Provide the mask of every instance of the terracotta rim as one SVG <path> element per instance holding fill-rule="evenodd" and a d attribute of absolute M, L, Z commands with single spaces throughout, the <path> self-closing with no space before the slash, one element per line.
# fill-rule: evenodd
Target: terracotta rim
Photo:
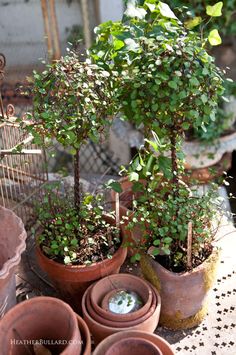
<path fill-rule="evenodd" d="M 137 337 L 149 340 L 158 346 L 164 355 L 174 355 L 174 353 L 169 343 L 158 335 L 154 334 L 144 331 L 128 330 L 130 331 L 125 331 L 113 334 L 108 337 L 101 342 L 96 348 L 93 354 L 94 355 L 103 355 L 107 351 L 111 344 L 113 344 L 121 338 L 123 339 L 127 337 Z"/>
<path fill-rule="evenodd" d="M 89 329 L 83 318 L 76 314 L 77 319 L 80 332 L 82 336 L 82 348 L 81 355 L 90 355 L 91 353 L 91 338 Z"/>
<path fill-rule="evenodd" d="M 143 345 L 147 348 L 145 353 L 147 354 L 147 350 L 152 351 L 152 354 L 155 350 L 156 355 L 163 355 L 162 351 L 158 348 L 159 347 L 152 342 L 152 341 L 139 337 L 134 337 L 129 336 L 131 337 L 125 337 L 122 339 L 120 339 L 112 344 L 111 345 L 106 351 L 105 355 L 113 355 L 115 350 L 117 355 L 119 348 L 119 347 L 123 345 L 124 349 L 125 348 L 129 347 L 129 352 L 132 348 L 132 343 L 136 343 L 136 347 L 139 346 L 140 343 L 141 347 Z"/>
<path fill-rule="evenodd" d="M 217 248 L 214 248 L 212 252 L 206 260 L 198 266 L 193 269 L 192 271 L 179 273 L 173 272 L 167 269 L 161 265 L 158 261 L 154 260 L 148 255 L 142 256 L 142 257 L 146 258 L 146 257 L 152 261 L 158 264 L 158 265 L 162 270 L 164 272 L 168 274 L 170 275 L 168 276 L 183 278 L 187 276 L 185 275 L 197 273 L 203 269 L 205 269 L 205 265 L 210 262 L 211 262 L 211 259 L 218 255 L 220 252 L 221 251 Z"/>
<path fill-rule="evenodd" d="M 118 332 L 122 331 L 129 330 L 129 328 L 136 328 L 142 324 L 139 324 L 133 327 L 121 328 L 114 328 L 103 325 L 102 325 L 93 319 L 88 312 L 86 305 L 86 299 L 88 296 L 88 294 L 93 286 L 92 284 L 85 292 L 82 299 L 82 310 L 85 321 L 88 320 L 88 322 L 94 323 L 97 326 L 108 332 L 114 331 L 112 332 Z M 161 303 L 161 299 L 159 294 L 157 290 L 149 283 L 150 287 L 152 288 L 155 293 L 157 300 L 157 306 L 152 316 L 160 314 Z M 148 318 L 142 323 L 146 323 L 145 324 L 149 322 L 150 318 Z M 154 328 L 153 332 L 155 330 Z"/>
<path fill-rule="evenodd" d="M 18 265 L 20 261 L 22 252 L 26 249 L 26 245 L 25 241 L 27 237 L 27 234 L 25 230 L 24 225 L 22 221 L 15 213 L 10 210 L 0 206 L 0 210 L 1 210 L 6 214 L 10 215 L 13 218 L 18 221 L 19 230 L 20 232 L 17 238 L 19 241 L 19 245 L 15 248 L 15 252 L 12 258 L 11 258 L 4 263 L 3 266 L 0 271 L 0 279 L 3 279 L 7 277 L 11 271 L 11 269 Z"/>
<path fill-rule="evenodd" d="M 152 302 L 153 294 L 152 290 L 149 284 L 144 280 L 136 276 L 129 274 L 114 274 L 100 280 L 96 282 L 91 290 L 90 295 L 91 304 L 94 309 L 96 313 L 108 320 L 121 321 L 126 321 L 130 318 L 136 317 L 135 318 L 142 317 L 147 312 L 150 307 Z M 127 284 L 130 277 L 136 281 L 140 284 L 140 289 L 142 288 L 147 290 L 147 299 L 145 304 L 138 310 L 126 315 L 117 315 L 102 308 L 99 304 L 102 300 L 97 299 L 98 292 L 96 292 L 98 286 L 104 283 L 104 279 L 108 280 L 112 284 L 125 277 L 127 278 Z M 139 289 L 135 290 L 131 288 L 131 291 L 135 291 L 141 297 L 143 296 L 139 294 Z"/>
<path fill-rule="evenodd" d="M 26 307 L 28 307 L 27 304 L 31 307 L 37 307 L 41 303 L 45 303 L 49 304 L 54 305 L 61 308 L 63 307 L 73 320 L 73 322 L 75 326 L 72 330 L 72 332 L 70 338 L 73 339 L 76 335 L 77 332 L 78 342 L 79 340 L 81 344 L 81 337 L 80 330 L 78 327 L 78 321 L 76 315 L 70 306 L 66 303 L 58 298 L 46 296 L 39 296 L 37 297 L 31 298 L 30 300 L 26 300 L 20 303 L 15 306 L 10 310 L 7 313 L 4 317 L 1 324 L 4 326 L 4 321 L 12 323 L 11 319 L 17 316 L 19 310 L 23 310 Z M 61 353 L 62 354 L 66 354 L 68 349 L 64 349 Z M 81 349 L 81 345 L 80 344 L 79 348 Z M 77 353 L 80 354 L 80 352 Z"/>
<path fill-rule="evenodd" d="M 143 315 L 134 319 L 127 320 L 127 319 L 122 321 L 115 319 L 106 319 L 101 316 L 101 315 L 97 314 L 93 307 L 91 303 L 90 297 L 90 293 L 89 291 L 85 302 L 87 311 L 93 320 L 100 323 L 102 325 L 104 325 L 113 328 L 126 328 L 135 326 L 145 321 L 151 317 L 154 313 L 158 305 L 157 302 L 157 298 L 154 292 L 153 291 L 153 296 L 152 303 L 146 313 Z"/>

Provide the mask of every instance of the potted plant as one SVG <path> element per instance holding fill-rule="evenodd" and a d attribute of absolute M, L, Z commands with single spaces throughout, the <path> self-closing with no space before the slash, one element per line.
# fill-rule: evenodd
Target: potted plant
<path fill-rule="evenodd" d="M 114 91 L 109 73 L 88 61 L 80 62 L 77 54 L 71 52 L 66 56 L 48 66 L 41 74 L 35 72 L 33 86 L 33 111 L 24 123 L 24 127 L 33 135 L 36 142 L 42 144 L 47 140 L 55 139 L 65 147 L 71 147 L 74 160 L 74 196 L 72 204 L 68 195 L 52 194 L 50 190 L 46 192 L 43 204 L 39 214 L 39 221 L 43 229 L 37 244 L 37 255 L 40 266 L 49 276 L 70 304 L 79 309 L 82 295 L 84 291 L 92 281 L 96 280 L 103 276 L 117 272 L 124 261 L 126 256 L 126 250 L 122 245 L 122 237 L 119 224 L 112 215 L 105 215 L 99 198 L 89 195 L 82 197 L 80 189 L 79 151 L 82 144 L 89 138 L 96 140 L 104 130 L 104 126 L 109 124 L 109 115 L 113 110 L 113 97 Z M 44 212 L 45 203 L 48 207 Z"/>
<path fill-rule="evenodd" d="M 206 313 L 206 296 L 214 278 L 218 257 L 213 245 L 214 226 L 212 221 L 218 213 L 214 207 L 215 195 L 213 190 L 201 198 L 182 181 L 184 168 L 183 161 L 182 140 L 186 131 L 190 128 L 204 128 L 210 121 L 214 121 L 219 97 L 224 93 L 222 71 L 215 66 L 214 60 L 205 49 L 206 41 L 198 36 L 198 34 L 185 28 L 167 4 L 157 1 L 144 1 L 142 6 L 137 6 L 131 1 L 127 9 L 125 23 L 104 24 L 97 30 L 98 36 L 97 44 L 92 54 L 99 64 L 122 71 L 124 84 L 120 86 L 120 103 L 124 118 L 131 120 L 138 126 L 142 125 L 145 137 L 145 150 L 152 154 L 149 147 L 159 152 L 157 159 L 156 171 L 147 170 L 149 160 L 145 160 L 145 156 L 139 156 L 130 173 L 130 180 L 138 182 L 146 170 L 146 185 L 140 184 L 135 187 L 143 190 L 141 196 L 136 198 L 134 204 L 135 209 L 129 223 L 131 231 L 137 225 L 142 232 L 141 241 L 139 237 L 137 248 L 142 246 L 143 254 L 137 253 L 133 260 L 141 260 L 141 266 L 145 277 L 159 289 L 162 299 L 161 324 L 174 328 L 184 328 L 193 327 L 201 321 Z M 97 52 L 96 48 L 103 48 L 103 41 L 109 33 L 110 39 L 110 50 L 108 54 L 112 53 L 113 62 L 107 63 L 107 53 Z M 156 177 L 156 172 L 162 172 L 165 179 L 160 182 L 160 176 Z M 150 135 L 153 130 L 156 140 L 150 139 Z"/>
<path fill-rule="evenodd" d="M 199 56 L 201 56 L 200 47 L 205 48 L 208 44 L 217 45 L 222 41 L 216 28 L 211 28 L 207 39 L 204 38 L 204 21 L 200 39 L 197 33 L 192 31 L 199 23 L 195 17 L 181 25 L 176 16 L 165 3 L 157 1 L 128 1 L 127 8 L 122 21 L 113 23 L 108 22 L 99 26 L 95 31 L 97 35 L 95 44 L 90 51 L 94 61 L 107 70 L 116 70 L 122 74 L 123 80 L 120 88 L 122 92 L 120 101 L 122 116 L 143 132 L 144 137 L 150 136 L 150 127 L 159 111 L 156 103 L 167 99 L 166 91 L 159 90 L 165 83 L 174 91 L 182 87 L 177 85 L 187 79 L 192 88 L 192 95 L 195 95 L 194 90 L 199 93 L 194 108 L 189 98 L 190 115 L 195 115 L 199 107 L 203 108 L 207 98 L 202 90 L 197 90 L 201 83 L 192 76 L 193 67 L 188 67 L 189 63 L 177 68 L 171 75 L 171 71 L 162 70 L 165 63 L 161 61 L 163 50 L 171 52 L 170 59 L 181 57 L 181 37 L 185 37 L 187 32 L 190 46 L 191 40 L 199 43 Z M 222 142 L 218 139 L 220 135 L 227 127 L 226 122 L 230 116 L 219 109 L 216 115 L 211 105 L 214 100 L 210 100 L 202 115 L 203 119 L 201 125 L 197 116 L 190 118 L 196 123 L 192 126 L 185 120 L 184 124 L 185 136 L 201 137 L 200 152 L 204 154 L 205 166 L 196 149 L 196 144 L 191 148 L 191 143 L 186 143 L 183 148 L 184 152 L 190 151 L 186 158 L 186 168 L 203 168 L 207 166 L 216 164 L 221 159 L 225 152 L 231 152 L 235 144 L 235 133 L 222 137 Z M 212 6 L 208 6 L 206 16 L 209 22 L 213 18 L 220 18 L 223 3 L 219 2 Z M 198 70 L 202 70 L 202 78 L 209 75 L 208 71 L 214 59 L 207 54 L 208 58 L 201 59 L 201 64 Z M 188 101 L 185 90 L 181 90 L 179 94 L 184 103 Z M 176 92 L 174 106 L 180 103 L 181 99 L 178 100 Z M 202 140 L 210 142 L 209 147 L 204 147 Z M 163 128 L 161 132 L 157 132 L 159 136 L 165 134 Z M 153 58 L 148 58 L 148 54 L 154 54 Z M 225 156 L 221 166 L 225 165 Z M 168 31 L 167 38 L 163 38 Z M 162 16 L 158 23 L 157 18 Z M 182 9 L 181 15 L 185 16 Z M 215 73 L 211 73 L 213 79 Z M 207 88 L 207 80 L 204 87 Z M 160 130 L 158 126 L 154 130 Z M 211 85 L 215 86 L 212 80 Z M 167 30 L 165 26 L 170 26 Z M 177 42 L 173 43 L 175 38 Z M 135 82 L 132 81 L 135 76 Z"/>

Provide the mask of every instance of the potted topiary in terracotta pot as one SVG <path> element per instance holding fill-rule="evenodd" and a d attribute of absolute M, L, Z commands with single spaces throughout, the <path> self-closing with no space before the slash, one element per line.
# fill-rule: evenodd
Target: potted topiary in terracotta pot
<path fill-rule="evenodd" d="M 23 223 L 20 218 L 16 216 L 13 212 L 7 209 L 0 206 L 0 318 L 3 317 L 6 312 L 16 304 L 16 294 L 15 273 L 16 269 L 20 262 L 22 253 L 26 247 L 25 241 L 27 236 Z"/>
<path fill-rule="evenodd" d="M 117 272 L 124 261 L 126 256 L 126 249 L 122 245 L 122 234 L 119 224 L 111 214 L 106 217 L 102 204 L 101 198 L 87 194 L 82 196 L 80 185 L 79 155 L 81 146 L 88 138 L 96 140 L 110 121 L 109 116 L 114 110 L 113 96 L 115 92 L 108 72 L 89 62 L 81 62 L 77 54 L 71 52 L 66 56 L 49 66 L 40 74 L 35 72 L 33 87 L 33 113 L 28 114 L 28 121 L 24 121 L 24 126 L 34 137 L 36 141 L 42 144 L 49 140 L 55 139 L 65 147 L 70 147 L 74 158 L 74 189 L 72 198 L 67 194 L 55 193 L 56 188 L 46 190 L 44 199 L 39 207 L 39 222 L 42 232 L 38 239 L 37 256 L 40 265 L 64 297 L 70 304 L 79 306 L 83 292 L 90 283 L 106 275 Z"/>
<path fill-rule="evenodd" d="M 160 2 L 151 3 L 147 0 L 140 5 L 129 3 L 123 22 L 113 28 L 111 23 L 106 23 L 97 30 L 97 42 L 92 52 L 95 60 L 105 66 L 108 62 L 110 53 L 113 59 L 111 67 L 122 72 L 120 90 L 118 94 L 121 109 L 124 119 L 129 120 L 144 132 L 145 142 L 129 172 L 130 180 L 136 182 L 136 187 L 142 188 L 140 182 L 145 172 L 146 185 L 142 190 L 141 196 L 137 196 L 133 203 L 134 209 L 128 225 L 131 232 L 137 227 L 141 236 L 133 238 L 140 250 L 133 257 L 134 262 L 140 260 L 144 276 L 159 290 L 162 300 L 160 324 L 173 328 L 188 328 L 197 325 L 203 318 L 206 313 L 207 294 L 213 283 L 218 259 L 218 252 L 214 247 L 214 237 L 216 230 L 215 219 L 218 219 L 217 194 L 213 189 L 203 196 L 198 196 L 196 190 L 189 187 L 182 179 L 184 170 L 183 138 L 188 129 L 206 129 L 208 123 L 214 120 L 219 98 L 223 93 L 223 72 L 214 64 L 214 59 L 206 51 L 206 39 L 184 26 L 167 4 Z M 150 156 L 156 154 L 156 162 L 151 170 L 147 168 Z M 106 51 L 103 39 L 109 37 L 109 51 Z M 156 177 L 158 173 L 164 174 L 164 181 Z M 218 32 L 215 32 L 215 43 L 219 41 Z M 212 41 L 212 32 L 208 40 Z M 99 54 L 98 50 L 105 50 Z"/>

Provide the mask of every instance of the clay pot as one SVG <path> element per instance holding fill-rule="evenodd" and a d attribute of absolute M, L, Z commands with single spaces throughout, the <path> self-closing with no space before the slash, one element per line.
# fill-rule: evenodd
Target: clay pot
<path fill-rule="evenodd" d="M 118 343 L 122 340 L 133 338 L 150 342 L 157 347 L 157 348 L 162 355 L 174 355 L 174 353 L 170 346 L 168 342 L 167 342 L 162 338 L 157 335 L 148 333 L 149 332 L 142 331 L 131 330 L 127 331 L 124 331 L 111 335 L 102 341 L 96 348 L 93 354 L 94 355 L 106 355 L 110 348 L 112 349 L 112 346 Z M 129 355 L 133 354 L 137 355 L 137 353 L 132 352 L 132 348 L 129 348 Z M 125 354 L 122 352 L 120 352 L 121 355 Z"/>
<path fill-rule="evenodd" d="M 210 145 L 205 145 L 200 141 L 196 140 L 190 141 L 185 141 L 183 144 L 183 151 L 185 154 L 185 160 L 188 167 L 194 169 L 201 168 L 205 168 L 217 164 L 222 158 L 225 153 L 231 153 L 235 149 L 236 143 L 236 132 L 230 132 L 232 133 L 219 137 L 217 141 Z"/>
<path fill-rule="evenodd" d="M 91 355 L 91 338 L 89 329 L 87 325 L 83 319 L 79 315 L 75 315 L 77 316 L 78 326 L 80 331 L 81 337 L 82 346 L 81 355 Z"/>
<path fill-rule="evenodd" d="M 91 304 L 90 298 L 91 294 L 90 292 L 86 300 L 86 305 L 88 312 L 93 319 L 97 322 L 101 324 L 115 328 L 123 328 L 132 327 L 141 323 L 148 319 L 152 316 L 156 309 L 157 305 L 157 300 L 155 294 L 153 294 L 152 301 L 150 308 L 148 310 L 143 316 L 137 317 L 136 312 L 134 312 L 127 314 L 115 314 L 111 312 L 107 312 L 106 317 L 107 318 L 104 318 L 95 312 Z M 122 316 L 129 316 L 129 318 L 123 321 L 116 319 L 116 315 L 119 319 Z M 113 320 L 109 319 L 109 314 L 113 319 Z"/>
<path fill-rule="evenodd" d="M 88 266 L 82 265 L 64 265 L 53 260 L 44 255 L 39 246 L 36 247 L 36 254 L 40 267 L 47 273 L 53 284 L 59 291 L 64 299 L 69 303 L 76 312 L 81 313 L 81 300 L 85 291 L 92 282 L 108 275 L 118 273 L 122 264 L 126 260 L 127 250 L 122 244 L 119 249 L 115 253 L 111 259 L 106 259 Z M 107 217 L 107 219 L 110 223 L 114 223 L 113 219 Z M 121 236 L 123 240 L 123 227 L 121 227 Z"/>
<path fill-rule="evenodd" d="M 153 301 L 150 308 L 147 313 L 143 316 L 134 320 L 130 320 L 121 322 L 104 319 L 96 313 L 94 309 L 93 310 L 93 315 L 91 314 L 91 310 L 92 306 L 90 302 L 90 297 L 93 286 L 92 284 L 87 290 L 84 295 L 82 300 L 82 304 L 83 316 L 94 338 L 95 344 L 97 344 L 106 337 L 114 333 L 130 329 L 143 330 L 150 332 L 154 332 L 158 324 L 160 311 L 160 297 L 156 289 L 150 285 L 153 293 Z M 95 312 L 95 317 L 93 317 L 94 313 Z M 110 325 L 106 324 L 109 323 Z"/>
<path fill-rule="evenodd" d="M 216 249 L 203 263 L 189 272 L 177 273 L 172 272 L 166 269 L 157 262 L 147 255 L 143 255 L 140 262 L 143 275 L 149 281 L 159 290 L 162 301 L 162 305 L 160 319 L 160 324 L 171 329 L 186 329 L 194 327 L 200 323 L 201 323 L 207 312 L 207 299 L 208 293 L 214 282 L 216 275 L 217 267 L 219 259 L 219 254 Z"/>
<path fill-rule="evenodd" d="M 42 339 L 41 344 L 51 351 L 54 354 L 76 355 L 81 353 L 81 339 L 77 317 L 69 305 L 58 299 L 50 297 L 36 297 L 18 304 L 7 313 L 0 323 L 0 341 L 1 355 L 24 355 L 28 352 L 34 354 L 33 350 L 36 342 Z M 22 340 L 26 342 L 22 345 Z"/>
<path fill-rule="evenodd" d="M 90 296 L 91 303 L 96 313 L 105 319 L 120 322 L 130 321 L 134 320 L 143 316 L 147 313 L 151 306 L 153 302 L 153 294 L 152 290 L 147 282 L 139 277 L 129 274 L 116 274 L 111 276 L 104 278 L 94 284 L 93 288 L 91 289 Z M 139 309 L 133 312 L 125 314 L 115 314 L 109 311 L 108 306 L 108 301 L 111 292 L 116 292 L 120 289 L 126 289 L 130 291 L 136 292 L 140 297 L 144 305 Z"/>
<path fill-rule="evenodd" d="M 129 338 L 122 339 L 118 341 L 111 345 L 111 346 L 105 353 L 105 355 L 121 355 L 119 354 L 126 355 L 162 355 L 162 352 L 158 349 L 156 345 L 149 341 L 148 340 L 136 337 L 127 337 Z"/>
<path fill-rule="evenodd" d="M 190 169 L 191 170 L 186 169 L 186 173 L 190 172 L 190 176 L 186 176 L 182 179 L 187 182 L 191 182 L 193 180 L 197 181 L 198 185 L 201 184 L 206 184 L 213 180 L 222 176 L 223 176 L 224 171 L 228 171 L 231 167 L 232 155 L 232 153 L 225 153 L 222 157 L 220 161 L 213 165 L 206 167 L 202 168 Z"/>
<path fill-rule="evenodd" d="M 22 253 L 26 247 L 25 241 L 27 236 L 23 223 L 20 218 L 16 216 L 13 212 L 5 208 L 0 207 L 0 318 L 11 308 L 16 304 L 16 292 L 15 275 L 15 271 L 20 262 Z"/>

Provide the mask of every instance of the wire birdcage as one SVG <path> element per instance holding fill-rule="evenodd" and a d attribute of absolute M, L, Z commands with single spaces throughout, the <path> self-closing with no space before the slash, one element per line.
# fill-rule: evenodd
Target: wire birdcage
<path fill-rule="evenodd" d="M 37 196 L 41 191 L 41 189 L 47 180 L 46 162 L 44 150 L 32 143 L 34 138 L 27 133 L 22 131 L 19 124 L 14 116 L 14 109 L 12 105 L 8 105 L 5 113 L 4 110 L 0 92 L 0 205 L 10 209 L 20 216 L 26 225 L 33 221 L 33 203 Z M 0 79 L 3 78 L 3 71 L 5 64 L 5 57 L 0 53 Z"/>

